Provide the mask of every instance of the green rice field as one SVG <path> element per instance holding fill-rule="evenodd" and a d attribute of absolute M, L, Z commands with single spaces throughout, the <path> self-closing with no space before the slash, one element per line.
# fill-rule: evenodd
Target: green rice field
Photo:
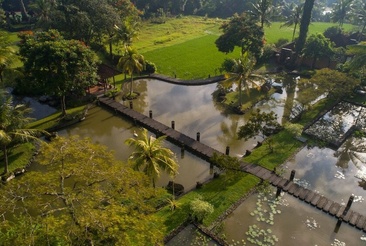
<path fill-rule="evenodd" d="M 225 58 L 231 58 L 240 56 L 240 49 L 235 49 L 233 53 L 227 54 L 218 51 L 215 45 L 215 41 L 221 33 L 219 28 L 223 21 L 219 19 L 205 19 L 202 17 L 184 17 L 167 20 L 165 24 L 144 24 L 140 30 L 139 39 L 133 43 L 140 53 L 144 55 L 146 59 L 156 64 L 159 73 L 174 77 L 185 79 L 189 79 L 204 78 L 220 74 L 218 70 Z M 276 43 L 279 39 L 284 38 L 290 40 L 292 37 L 293 27 L 287 27 L 279 28 L 283 24 L 278 22 L 273 24 L 269 27 L 265 27 L 265 38 L 268 43 Z M 329 27 L 337 25 L 333 23 L 312 23 L 309 27 L 309 34 L 316 33 L 322 33 Z M 353 25 L 344 25 L 344 29 L 348 31 L 352 29 Z"/>

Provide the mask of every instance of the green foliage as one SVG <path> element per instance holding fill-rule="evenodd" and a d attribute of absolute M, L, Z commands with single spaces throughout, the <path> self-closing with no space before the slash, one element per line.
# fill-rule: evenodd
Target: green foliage
<path fill-rule="evenodd" d="M 117 66 L 117 67 L 122 69 L 122 72 L 131 76 L 130 89 L 129 95 L 130 93 L 130 96 L 133 92 L 133 75 L 136 73 L 140 74 L 139 73 L 146 69 L 145 60 L 144 56 L 138 53 L 136 49 L 135 49 L 130 46 L 126 46 L 125 49 L 123 56 L 119 59 Z"/>
<path fill-rule="evenodd" d="M 203 198 L 198 196 L 193 200 L 190 202 L 190 206 L 191 214 L 192 218 L 198 222 L 202 222 L 209 214 L 213 213 L 214 209 L 214 207 L 208 202 L 201 199 Z"/>
<path fill-rule="evenodd" d="M 12 96 L 7 94 L 3 91 L 0 91 L 0 147 L 4 157 L 4 174 L 8 174 L 8 167 L 9 163 L 8 158 L 8 153 L 9 149 L 17 144 L 27 142 L 36 139 L 36 135 L 40 133 L 40 131 L 35 129 L 29 129 L 25 126 L 34 119 L 26 116 L 33 110 L 23 104 L 14 105 L 13 103 Z"/>
<path fill-rule="evenodd" d="M 172 178 L 177 174 L 178 164 L 175 156 L 173 152 L 169 149 L 163 147 L 163 142 L 167 136 L 162 136 L 158 138 L 154 138 L 153 136 L 148 136 L 148 132 L 147 129 L 143 129 L 138 137 L 139 138 L 130 138 L 125 141 L 126 144 L 135 148 L 135 151 L 130 155 L 129 161 L 135 170 L 143 171 L 152 181 L 154 188 L 156 179 L 160 176 L 160 170 L 167 172 Z"/>
<path fill-rule="evenodd" d="M 252 53 L 257 60 L 262 53 L 264 33 L 262 28 L 256 24 L 256 20 L 251 16 L 246 14 L 242 14 L 241 16 L 235 14 L 228 23 L 225 23 L 219 28 L 223 30 L 223 34 L 214 42 L 219 50 L 219 51 L 227 53 L 233 51 L 235 46 L 241 48 L 241 53 L 248 52 Z"/>
<path fill-rule="evenodd" d="M 107 151 L 105 147 L 93 144 L 89 139 L 81 139 L 74 137 L 67 139 L 58 137 L 48 144 L 43 143 L 36 161 L 46 171 L 39 172 L 35 171 L 26 173 L 24 178 L 15 180 L 0 188 L 0 213 L 4 216 L 0 226 L 0 237 L 4 245 L 16 244 L 21 240 L 32 245 L 44 245 L 59 242 L 64 245 L 84 245 L 88 244 L 99 245 L 135 245 L 139 244 L 148 245 L 161 245 L 164 227 L 157 228 L 153 226 L 160 221 L 151 215 L 155 210 L 152 199 L 156 199 L 154 189 L 150 187 L 149 181 L 144 174 L 134 171 L 126 165 L 117 161 L 111 152 Z"/>
<path fill-rule="evenodd" d="M 0 30 L 0 83 L 3 83 L 3 75 L 5 70 L 11 66 L 15 59 L 15 50 L 12 46 L 11 48 L 11 42 L 6 32 Z"/>
<path fill-rule="evenodd" d="M 155 64 L 156 63 L 151 62 L 146 60 L 145 63 L 145 70 L 144 68 L 143 73 L 151 74 L 156 73 L 157 73 L 157 68 Z"/>
<path fill-rule="evenodd" d="M 332 26 L 328 28 L 327 28 L 323 33 L 325 37 L 330 39 L 331 38 L 343 33 L 343 28 L 342 28 L 338 26 Z"/>
<path fill-rule="evenodd" d="M 322 69 L 316 71 L 315 75 L 310 79 L 299 79 L 298 87 L 301 92 L 298 97 L 297 100 L 304 105 L 308 105 L 322 95 L 326 95 L 330 99 L 338 100 L 342 98 L 351 94 L 356 86 L 361 82 L 358 79 L 351 77 L 347 74 L 334 70 L 326 69 Z"/>
<path fill-rule="evenodd" d="M 216 166 L 221 170 L 224 171 L 228 171 L 233 170 L 238 171 L 240 167 L 240 163 L 238 159 L 234 157 L 232 157 L 228 155 L 220 155 L 216 153 L 213 153 L 215 154 L 211 157 L 210 162 L 212 163 Z"/>
<path fill-rule="evenodd" d="M 97 80 L 97 66 L 96 55 L 86 45 L 79 41 L 75 40 L 66 40 L 55 30 L 50 30 L 47 32 L 40 32 L 36 34 L 29 32 L 22 33 L 19 35 L 21 39 L 19 46 L 19 53 L 22 57 L 24 64 L 25 79 L 30 84 L 29 88 L 40 88 L 46 94 L 58 96 L 61 100 L 61 109 L 63 114 L 66 114 L 66 96 L 72 94 L 81 95 L 85 93 L 85 88 L 92 85 L 96 84 Z"/>
<path fill-rule="evenodd" d="M 327 38 L 322 34 L 318 33 L 319 34 L 314 34 L 310 35 L 306 41 L 306 42 L 305 46 L 303 50 L 303 54 L 305 57 L 309 57 L 314 59 L 313 66 L 314 67 L 315 62 L 318 58 L 323 57 L 330 57 L 334 54 L 333 45 L 329 39 Z"/>
<path fill-rule="evenodd" d="M 252 74 L 256 61 L 254 57 L 250 52 L 247 51 L 243 53 L 239 59 L 232 59 L 232 64 L 231 70 L 225 74 L 225 80 L 220 83 L 226 89 L 231 88 L 235 84 L 236 84 L 239 92 L 239 96 L 238 101 L 239 110 L 241 110 L 242 102 L 242 87 L 244 87 L 249 96 L 250 88 L 260 88 L 258 81 L 264 80 L 263 76 Z M 226 61 L 227 64 L 224 63 L 222 66 L 227 66 L 227 68 L 230 68 L 231 64 Z"/>

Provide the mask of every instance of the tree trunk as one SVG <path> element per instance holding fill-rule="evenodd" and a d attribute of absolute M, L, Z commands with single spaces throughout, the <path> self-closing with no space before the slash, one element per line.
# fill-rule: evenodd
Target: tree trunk
<path fill-rule="evenodd" d="M 131 73 L 131 77 L 130 88 L 130 94 L 132 97 L 133 87 L 133 73 Z"/>
<path fill-rule="evenodd" d="M 314 3 L 315 0 L 306 0 L 304 6 L 303 11 L 303 15 L 301 19 L 300 26 L 300 33 L 298 39 L 296 43 L 295 50 L 295 55 L 296 59 L 298 59 L 304 47 L 307 36 L 308 28 L 311 20 L 311 16 Z"/>
<path fill-rule="evenodd" d="M 61 106 L 62 116 L 65 116 L 66 114 L 66 102 L 65 95 L 62 95 L 61 98 Z"/>

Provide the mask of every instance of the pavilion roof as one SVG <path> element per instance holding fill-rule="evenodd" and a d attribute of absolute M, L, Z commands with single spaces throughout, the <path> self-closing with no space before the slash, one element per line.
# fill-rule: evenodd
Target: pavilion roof
<path fill-rule="evenodd" d="M 111 77 L 113 77 L 117 75 L 122 73 L 122 72 L 114 68 L 113 67 L 102 63 L 98 67 L 98 75 L 100 76 L 101 80 L 107 79 Z"/>

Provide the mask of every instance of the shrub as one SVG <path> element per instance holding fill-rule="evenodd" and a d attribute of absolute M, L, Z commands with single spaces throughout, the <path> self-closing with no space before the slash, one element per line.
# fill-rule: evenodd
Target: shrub
<path fill-rule="evenodd" d="M 144 71 L 142 72 L 148 74 L 156 73 L 157 71 L 156 65 L 152 62 L 146 60 L 145 62 L 145 66 L 146 66 Z"/>
<path fill-rule="evenodd" d="M 198 222 L 202 222 L 205 217 L 206 217 L 214 211 L 213 205 L 207 202 L 202 200 L 202 197 L 196 197 L 195 199 L 190 202 L 190 207 L 192 218 L 193 218 Z"/>

